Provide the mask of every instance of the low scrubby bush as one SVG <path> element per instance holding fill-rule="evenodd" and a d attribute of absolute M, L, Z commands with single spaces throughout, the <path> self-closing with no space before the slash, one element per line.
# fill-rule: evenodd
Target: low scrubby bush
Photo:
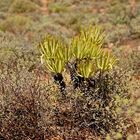
<path fill-rule="evenodd" d="M 10 6 L 13 2 L 15 0 L 1 0 L 0 3 L 0 11 L 3 12 L 7 12 Z"/>
<path fill-rule="evenodd" d="M 11 5 L 9 9 L 9 12 L 14 13 L 21 13 L 32 12 L 36 11 L 39 7 L 38 5 L 33 2 L 32 2 L 29 0 L 19 0 L 21 1 L 17 0 L 14 0 L 14 1 Z"/>
<path fill-rule="evenodd" d="M 0 23 L 0 30 L 5 31 L 3 32 L 7 31 L 17 34 L 23 34 L 27 32 L 30 28 L 32 24 L 32 22 L 31 18 L 23 16 L 17 15 L 9 17 L 8 17 Z"/>
<path fill-rule="evenodd" d="M 131 72 L 132 77 L 134 77 L 139 78 L 140 74 L 140 68 L 139 70 L 140 64 L 140 60 L 139 62 L 140 57 L 140 53 L 139 48 L 138 48 L 135 46 L 131 48 L 130 47 L 130 51 L 126 50 L 125 51 L 125 47 L 127 48 L 127 46 L 121 46 L 123 47 L 121 48 L 117 48 L 117 51 L 116 49 L 114 50 L 117 56 L 121 58 L 119 62 L 119 67 L 120 67 L 125 70 L 127 70 L 130 74 Z M 123 57 L 124 56 L 126 57 Z"/>
<path fill-rule="evenodd" d="M 0 112 L 0 137 L 6 139 L 24 140 L 25 139 L 38 139 L 43 140 L 45 131 L 43 126 L 43 122 L 41 122 L 42 118 L 40 114 L 41 113 L 43 113 L 43 109 L 41 104 L 43 103 L 43 98 L 47 98 L 48 94 L 46 96 L 45 93 L 48 89 L 46 89 L 51 87 L 43 85 L 42 87 L 42 84 L 46 81 L 44 81 L 40 78 L 40 74 L 38 72 L 39 67 L 37 68 L 35 64 L 35 62 L 37 62 L 34 52 L 30 52 L 26 50 L 11 48 L 4 48 L 2 49 L 1 50 L 1 55 L 4 56 L 4 57 L 0 59 L 0 107 L 1 105 Z M 40 68 L 40 72 L 43 76 L 43 72 Z M 42 98 L 42 101 L 40 101 L 40 98 Z M 46 108 L 44 110 L 47 110 L 47 106 Z M 4 62 L 2 59 L 4 58 Z"/>
<path fill-rule="evenodd" d="M 49 8 L 48 6 L 49 12 L 59 13 L 63 12 L 67 12 L 68 11 L 67 6 L 67 5 L 61 2 L 56 2 L 52 4 L 49 4 Z"/>

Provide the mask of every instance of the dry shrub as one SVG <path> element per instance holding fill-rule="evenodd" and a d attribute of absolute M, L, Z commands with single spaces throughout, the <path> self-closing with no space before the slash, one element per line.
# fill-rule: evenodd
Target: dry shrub
<path fill-rule="evenodd" d="M 42 93 L 46 91 L 45 86 L 42 88 L 40 80 L 35 74 L 36 73 L 30 72 L 28 71 L 27 66 L 29 66 L 33 64 L 33 60 L 28 58 L 31 56 L 28 52 L 28 56 L 23 54 L 18 54 L 16 51 L 12 52 L 8 51 L 11 53 L 11 58 L 6 61 L 1 62 L 0 73 L 1 73 L 0 84 L 1 82 L 0 87 L 1 106 L 1 111 L 0 118 L 1 116 L 0 129 L 1 135 L 6 139 L 19 139 L 19 140 L 23 139 L 23 140 L 28 138 L 32 139 L 36 138 L 41 139 L 44 137 L 43 132 L 43 128 L 44 127 L 40 126 L 40 121 L 39 121 L 41 117 L 39 112 L 43 109 L 40 106 L 39 99 L 42 94 Z M 28 60 L 26 62 L 26 58 L 27 56 Z"/>
<path fill-rule="evenodd" d="M 100 80 L 97 74 L 96 85 L 93 90 L 84 94 L 78 89 L 74 90 L 71 83 L 67 83 L 67 87 L 65 96 L 61 94 L 57 88 L 53 83 L 51 79 L 47 83 L 46 71 L 39 65 L 38 60 L 38 54 L 31 52 L 20 50 L 13 50 L 10 58 L 5 61 L 0 61 L 0 107 L 1 105 L 0 114 L 0 135 L 9 140 L 13 139 L 18 140 L 36 139 L 41 140 L 50 139 L 68 139 L 75 140 L 98 139 L 99 137 L 104 139 L 109 132 L 113 138 L 115 132 L 116 133 L 119 132 L 124 140 L 127 136 L 127 127 L 124 129 L 125 124 L 129 124 L 129 121 L 125 121 L 128 115 L 125 115 L 125 111 L 121 111 L 119 110 L 128 107 L 127 105 L 124 105 L 124 100 L 129 100 L 128 89 L 126 88 L 127 78 L 123 72 L 116 70 L 104 75 Z"/>
<path fill-rule="evenodd" d="M 74 91 L 71 86 L 67 90 L 68 94 L 64 97 L 62 96 L 57 99 L 57 103 L 54 111 L 55 111 L 51 122 L 53 122 L 52 127 L 48 128 L 48 132 L 51 132 L 57 136 L 58 135 L 63 139 L 90 139 L 90 137 L 97 139 L 98 136 L 102 137 L 100 138 L 105 138 L 107 134 L 111 134 L 113 136 L 112 134 L 114 133 L 120 132 L 124 140 L 127 136 L 127 127 L 125 131 L 124 130 L 125 119 L 128 117 L 123 110 L 121 111 L 119 110 L 128 105 L 124 104 L 123 105 L 124 101 L 129 100 L 130 96 L 128 94 L 128 89 L 125 87 L 126 81 L 123 81 L 124 76 L 126 78 L 125 74 L 118 70 L 115 71 L 110 73 L 111 74 L 104 75 L 103 79 L 100 79 L 93 91 L 87 92 L 87 94 L 86 95 L 79 91 L 80 90 Z"/>

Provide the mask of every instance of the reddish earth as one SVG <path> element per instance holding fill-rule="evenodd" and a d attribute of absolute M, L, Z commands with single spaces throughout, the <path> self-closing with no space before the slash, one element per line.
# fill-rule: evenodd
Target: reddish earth
<path fill-rule="evenodd" d="M 137 51 L 137 48 L 140 52 L 140 39 L 139 38 L 137 39 L 131 40 L 133 39 L 123 41 L 122 44 L 124 46 L 128 46 L 130 50 L 131 49 L 136 49 Z"/>
<path fill-rule="evenodd" d="M 49 0 L 40 0 L 42 4 L 41 11 L 45 13 L 48 13 L 48 4 Z"/>

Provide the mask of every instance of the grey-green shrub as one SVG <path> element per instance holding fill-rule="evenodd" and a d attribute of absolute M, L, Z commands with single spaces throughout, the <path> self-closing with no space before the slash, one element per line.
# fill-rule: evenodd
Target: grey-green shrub
<path fill-rule="evenodd" d="M 31 12 L 38 11 L 36 10 L 40 7 L 38 5 L 33 2 L 32 2 L 29 0 L 19 0 L 21 1 L 17 0 L 14 0 L 14 1 L 11 5 L 9 9 L 9 12 L 14 13 L 22 13 Z"/>

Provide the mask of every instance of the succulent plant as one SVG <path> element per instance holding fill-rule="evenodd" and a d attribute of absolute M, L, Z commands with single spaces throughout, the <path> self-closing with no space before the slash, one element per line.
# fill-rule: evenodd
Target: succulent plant
<path fill-rule="evenodd" d="M 91 79 L 95 82 L 94 77 L 95 79 L 96 72 L 99 71 L 103 73 L 111 69 L 116 62 L 116 58 L 112 55 L 109 52 L 105 51 L 101 48 L 104 42 L 104 36 L 103 32 L 100 27 L 96 26 L 93 29 L 90 25 L 89 27 L 84 29 L 85 30 L 81 30 L 80 35 L 77 36 L 73 38 L 71 42 L 71 46 L 68 46 L 61 41 L 50 35 L 45 38 L 39 46 L 42 56 L 41 55 L 41 60 L 47 67 L 49 71 L 53 73 L 55 82 L 59 85 L 62 92 L 65 87 L 65 83 L 63 80 L 62 72 L 63 72 L 67 65 L 70 72 L 71 78 L 74 88 L 77 88 L 82 86 L 86 80 L 87 84 L 86 88 L 89 88 L 90 85 L 93 86 L 93 84 L 90 84 Z"/>
<path fill-rule="evenodd" d="M 96 67 L 94 62 L 89 60 L 84 60 L 80 62 L 78 66 L 78 75 L 85 78 L 89 78 L 93 76 L 94 75 L 96 71 Z"/>
<path fill-rule="evenodd" d="M 51 36 L 47 36 L 43 41 L 44 42 L 40 43 L 39 48 L 42 54 L 41 58 L 41 62 L 44 63 L 47 68 L 53 75 L 53 77 L 55 81 L 59 86 L 60 87 L 60 91 L 63 92 L 65 88 L 65 81 L 64 83 L 62 73 L 65 67 L 65 65 L 66 61 L 70 58 L 66 57 L 66 52 L 64 50 L 63 44 L 55 38 Z M 68 55 L 68 52 L 67 53 Z"/>
<path fill-rule="evenodd" d="M 71 46 L 72 46 L 72 50 L 73 56 L 77 59 L 81 60 L 89 57 L 90 58 L 92 59 L 96 57 L 100 54 L 101 50 L 101 47 L 104 41 L 104 36 L 101 29 L 98 27 L 92 28 L 90 25 L 90 27 L 81 31 L 79 36 L 73 38 Z"/>
<path fill-rule="evenodd" d="M 64 71 L 65 61 L 65 52 L 63 51 L 63 47 L 61 42 L 57 40 L 53 37 L 52 36 L 48 36 L 42 41 L 44 42 L 40 43 L 39 48 L 42 54 L 41 58 L 42 62 L 46 65 L 50 72 L 51 71 L 53 73 L 62 73 L 63 69 Z"/>
<path fill-rule="evenodd" d="M 113 65 L 116 63 L 117 59 L 107 51 L 103 51 L 99 59 L 96 59 L 96 64 L 99 70 L 103 71 L 102 72 L 112 69 Z"/>

